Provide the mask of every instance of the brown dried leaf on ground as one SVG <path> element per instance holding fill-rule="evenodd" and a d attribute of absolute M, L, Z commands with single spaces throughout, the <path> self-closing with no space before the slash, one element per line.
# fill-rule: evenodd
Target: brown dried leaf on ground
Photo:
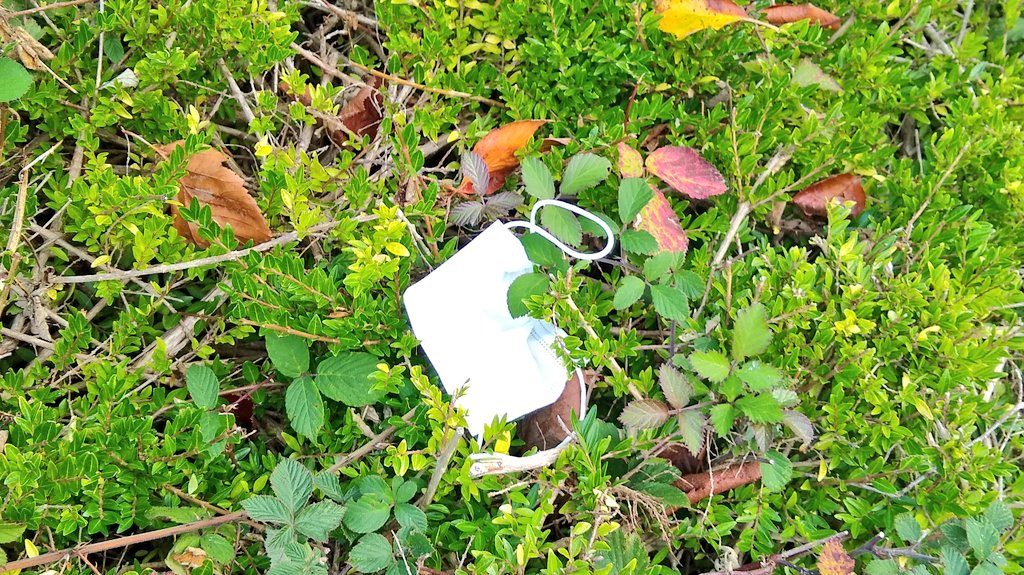
<path fill-rule="evenodd" d="M 701 473 L 686 475 L 676 480 L 674 485 L 686 493 L 691 505 L 709 497 L 718 494 L 752 483 L 761 478 L 760 463 L 754 461 L 729 466 L 723 469 L 706 471 Z"/>
<path fill-rule="evenodd" d="M 830 177 L 815 183 L 797 193 L 793 198 L 793 202 L 800 207 L 805 215 L 823 217 L 827 216 L 827 206 L 832 200 L 844 201 L 853 201 L 854 205 L 851 209 L 850 216 L 855 217 L 863 211 L 866 205 L 866 196 L 859 176 L 848 173 Z"/>
<path fill-rule="evenodd" d="M 796 22 L 802 20 L 809 20 L 821 26 L 835 30 L 839 29 L 841 21 L 839 17 L 827 11 L 810 4 L 790 5 L 781 4 L 765 8 L 764 17 L 770 24 L 779 25 Z"/>
<path fill-rule="evenodd" d="M 528 450 L 534 447 L 544 450 L 552 448 L 559 444 L 567 435 L 566 430 L 571 428 L 571 417 L 574 412 L 579 418 L 580 402 L 580 383 L 578 375 L 574 373 L 572 377 L 567 383 L 561 395 L 553 404 L 528 414 L 517 424 L 517 435 L 525 444 L 524 449 Z"/>
<path fill-rule="evenodd" d="M 376 76 L 370 75 L 365 80 L 365 86 L 359 90 L 353 98 L 346 103 L 339 115 L 342 124 L 353 133 L 359 136 L 368 136 L 375 139 L 383 114 L 384 94 L 380 89 L 383 84 L 383 80 Z"/>
<path fill-rule="evenodd" d="M 489 184 L 485 196 L 498 190 L 503 184 L 507 175 L 519 165 L 519 158 L 514 154 L 526 145 L 540 126 L 548 122 L 545 120 L 520 120 L 495 129 L 490 132 L 474 146 L 473 151 L 483 158 L 489 171 Z M 455 191 L 464 196 L 476 195 L 471 182 L 467 177 Z"/>
<path fill-rule="evenodd" d="M 180 189 L 177 200 L 183 206 L 189 206 L 193 198 L 211 208 L 213 220 L 222 227 L 230 226 L 239 242 L 253 241 L 258 244 L 271 239 L 271 230 L 253 198 L 247 193 L 242 177 L 223 165 L 228 156 L 215 149 L 208 149 L 193 155 L 189 161 L 186 174 L 180 181 Z M 172 204 L 171 209 L 174 219 L 174 227 L 182 237 L 200 247 L 206 247 L 210 244 L 198 235 L 198 225 L 184 220 L 177 205 Z M 155 148 L 165 156 L 184 142 L 180 141 Z"/>

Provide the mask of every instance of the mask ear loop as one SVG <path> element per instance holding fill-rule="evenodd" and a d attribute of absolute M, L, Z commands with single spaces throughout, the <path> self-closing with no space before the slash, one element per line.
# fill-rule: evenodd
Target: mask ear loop
<path fill-rule="evenodd" d="M 614 237 L 612 229 L 606 222 L 590 212 L 572 204 L 557 200 L 540 200 L 534 204 L 530 214 L 530 221 L 513 221 L 505 224 L 507 229 L 524 228 L 545 238 L 566 254 L 578 259 L 590 261 L 601 259 L 611 253 L 614 246 Z M 607 241 L 603 249 L 595 253 L 585 253 L 577 251 L 564 243 L 536 223 L 539 210 L 546 206 L 555 206 L 568 210 L 597 224 L 605 234 Z M 521 457 L 495 453 L 478 453 L 468 455 L 472 461 L 469 471 L 469 476 L 475 478 L 487 475 L 495 475 L 530 470 L 548 466 L 554 463 L 562 451 L 575 440 L 575 433 L 570 430 L 565 438 L 556 446 L 527 456 Z M 577 417 L 582 418 L 587 410 L 586 380 L 581 368 L 576 367 L 575 372 L 580 388 L 580 402 Z M 568 428 L 570 422 L 561 422 Z"/>
<path fill-rule="evenodd" d="M 610 254 L 614 246 L 614 236 L 611 227 L 603 220 L 592 213 L 575 205 L 558 200 L 541 200 L 536 202 L 531 210 L 529 222 L 523 221 L 514 221 L 506 223 L 505 227 L 509 229 L 524 228 L 545 238 L 565 253 L 577 259 L 591 261 L 603 258 Z M 601 228 L 607 239 L 605 247 L 597 253 L 586 253 L 580 252 L 565 244 L 536 223 L 539 210 L 545 206 L 555 206 L 565 209 L 593 222 Z"/>

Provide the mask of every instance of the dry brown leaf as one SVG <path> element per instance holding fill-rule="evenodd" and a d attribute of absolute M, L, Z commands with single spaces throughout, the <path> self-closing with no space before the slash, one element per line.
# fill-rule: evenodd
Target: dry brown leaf
<path fill-rule="evenodd" d="M 207 558 L 207 554 L 203 549 L 195 547 L 187 547 L 185 551 L 179 554 L 173 554 L 172 559 L 184 566 L 195 568 L 201 567 Z"/>
<path fill-rule="evenodd" d="M 809 20 L 821 26 L 835 30 L 839 29 L 841 21 L 839 17 L 812 4 L 801 4 L 799 5 L 776 5 L 765 8 L 764 17 L 770 24 L 779 25 L 796 22 L 802 20 Z"/>
<path fill-rule="evenodd" d="M 25 29 L 20 27 L 12 28 L 6 20 L 0 19 L 0 40 L 6 43 L 12 41 L 15 45 L 15 51 L 25 68 L 37 71 L 46 69 L 43 60 L 50 60 L 55 57 L 48 49 L 29 34 Z"/>
<path fill-rule="evenodd" d="M 211 208 L 213 220 L 222 227 L 230 226 L 239 242 L 253 241 L 258 244 L 271 239 L 271 230 L 253 198 L 246 191 L 242 177 L 223 165 L 227 157 L 219 151 L 210 148 L 194 155 L 189 160 L 186 174 L 180 181 L 180 189 L 177 199 L 180 204 L 187 207 L 194 198 Z M 172 204 L 171 209 L 174 219 L 174 227 L 182 237 L 201 248 L 210 245 L 198 235 L 198 225 L 184 220 L 177 205 Z M 155 149 L 165 155 L 184 142 L 178 141 Z"/>
<path fill-rule="evenodd" d="M 732 465 L 723 469 L 706 471 L 701 473 L 686 475 L 676 480 L 674 485 L 686 493 L 691 504 L 695 504 L 705 498 L 749 484 L 761 478 L 760 463 L 755 461 Z"/>
<path fill-rule="evenodd" d="M 797 193 L 793 198 L 793 202 L 799 206 L 805 215 L 823 217 L 827 215 L 827 204 L 835 199 L 842 201 L 853 201 L 854 205 L 851 209 L 850 216 L 855 217 L 863 211 L 866 205 L 866 196 L 859 176 L 847 173 L 830 177 L 813 184 Z"/>
<path fill-rule="evenodd" d="M 542 450 L 549 449 L 559 444 L 567 435 L 566 430 L 571 430 L 571 417 L 574 412 L 579 418 L 580 402 L 580 383 L 578 375 L 574 374 L 568 382 L 559 398 L 552 404 L 526 415 L 517 426 L 517 436 L 524 441 L 526 450 L 536 447 Z"/>
<path fill-rule="evenodd" d="M 359 136 L 369 136 L 371 140 L 375 138 L 382 118 L 384 99 L 384 94 L 380 89 L 384 81 L 376 76 L 370 75 L 365 81 L 365 86 L 357 92 L 355 96 L 345 104 L 339 115 L 342 124 L 350 131 Z"/>
<path fill-rule="evenodd" d="M 817 561 L 817 565 L 820 575 L 851 575 L 854 573 L 855 563 L 854 559 L 847 553 L 838 539 L 831 539 L 824 544 Z"/>
<path fill-rule="evenodd" d="M 514 154 L 527 144 L 537 130 L 548 121 L 544 120 L 520 120 L 495 129 L 490 132 L 474 146 L 473 151 L 481 157 L 487 165 L 490 176 L 490 182 L 486 191 L 485 195 L 489 195 L 501 187 L 507 175 L 519 165 L 519 158 Z M 471 181 L 467 177 L 455 191 L 463 196 L 470 196 L 475 195 Z"/>
<path fill-rule="evenodd" d="M 302 95 L 297 95 L 289 84 L 282 80 L 278 86 L 279 91 L 285 95 L 291 100 L 299 102 L 305 106 L 310 106 L 312 99 L 311 88 L 307 85 Z"/>

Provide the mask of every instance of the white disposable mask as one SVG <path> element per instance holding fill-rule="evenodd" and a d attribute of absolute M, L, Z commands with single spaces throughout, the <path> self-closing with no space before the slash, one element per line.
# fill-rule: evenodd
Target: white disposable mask
<path fill-rule="evenodd" d="M 557 350 L 565 333 L 549 323 L 526 316 L 513 318 L 508 310 L 507 295 L 513 279 L 534 270 L 522 244 L 510 229 L 521 227 L 543 236 L 569 255 L 582 259 L 593 260 L 606 256 L 613 247 L 612 230 L 604 221 L 576 206 L 555 200 L 540 200 L 533 206 L 529 221 L 495 222 L 451 258 L 405 292 L 403 300 L 413 330 L 437 373 L 446 392 L 457 397 L 456 405 L 466 410 L 467 429 L 480 441 L 486 425 L 498 417 L 513 420 L 551 404 L 560 396 L 570 375 Z M 565 245 L 535 223 L 539 209 L 549 205 L 558 206 L 578 214 L 598 224 L 607 235 L 608 242 L 600 252 L 592 254 L 581 253 Z M 578 373 L 581 384 L 581 417 L 586 404 L 582 373 Z M 571 436 L 559 446 L 549 451 L 556 454 L 571 440 Z M 523 459 L 494 455 L 499 459 Z"/>

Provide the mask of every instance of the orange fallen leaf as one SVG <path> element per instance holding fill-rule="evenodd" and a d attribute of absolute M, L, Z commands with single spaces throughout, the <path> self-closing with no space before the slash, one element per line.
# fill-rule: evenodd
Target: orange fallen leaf
<path fill-rule="evenodd" d="M 180 179 L 177 201 L 184 206 L 189 206 L 193 198 L 210 207 L 214 221 L 222 227 L 230 226 L 239 242 L 253 241 L 258 244 L 271 239 L 271 230 L 253 198 L 246 191 L 241 177 L 222 164 L 228 157 L 218 150 L 210 149 L 195 154 L 190 158 L 187 168 L 187 174 Z M 198 225 L 184 220 L 177 205 L 172 204 L 171 209 L 174 219 L 174 227 L 183 238 L 200 247 L 206 247 L 210 244 L 198 235 Z M 167 155 L 184 141 L 176 142 L 155 148 L 162 154 Z"/>
<path fill-rule="evenodd" d="M 650 233 L 657 241 L 659 247 L 662 251 L 685 253 L 688 247 L 688 237 L 686 232 L 682 227 L 679 219 L 664 194 L 652 186 L 653 196 L 641 210 L 637 219 L 636 228 Z"/>
<path fill-rule="evenodd" d="M 624 142 L 619 142 L 618 147 L 619 157 L 618 162 L 618 166 L 621 177 L 625 178 L 638 177 L 644 177 L 643 158 L 639 152 Z"/>
<path fill-rule="evenodd" d="M 823 546 L 817 561 L 817 565 L 820 575 L 852 575 L 855 567 L 855 560 L 847 553 L 838 539 L 830 539 Z"/>
<path fill-rule="evenodd" d="M 201 567 L 207 558 L 207 554 L 203 549 L 195 547 L 189 547 L 182 553 L 173 555 L 172 558 L 179 563 L 190 568 L 196 568 Z"/>
<path fill-rule="evenodd" d="M 715 167 L 704 159 L 694 149 L 683 146 L 666 146 L 656 150 L 646 158 L 646 166 L 648 170 L 671 186 L 674 190 L 691 199 L 703 199 L 724 193 L 727 189 L 724 178 Z"/>
<path fill-rule="evenodd" d="M 339 115 L 342 124 L 353 133 L 359 136 L 367 135 L 372 139 L 376 136 L 382 117 L 384 95 L 380 89 L 383 83 L 379 77 L 370 75 L 365 81 L 366 85 L 343 107 Z"/>
<path fill-rule="evenodd" d="M 729 24 L 739 21 L 749 20 L 745 10 L 730 0 L 657 0 L 655 12 L 662 15 L 659 25 L 660 30 L 673 34 L 679 38 L 683 38 L 695 32 L 709 28 L 719 29 Z"/>
<path fill-rule="evenodd" d="M 813 184 L 797 193 L 793 198 L 793 202 L 799 206 L 805 215 L 823 217 L 827 215 L 827 204 L 834 199 L 841 201 L 853 201 L 854 205 L 851 209 L 850 215 L 853 217 L 859 214 L 864 210 L 866 203 L 866 196 L 859 176 L 847 173 L 830 177 Z"/>
<path fill-rule="evenodd" d="M 754 482 L 761 478 L 760 463 L 755 461 L 732 465 L 721 470 L 711 470 L 699 473 L 682 476 L 674 482 L 675 486 L 686 493 L 691 505 L 713 495 L 719 494 Z"/>
<path fill-rule="evenodd" d="M 527 144 L 533 135 L 548 120 L 520 120 L 495 129 L 490 132 L 474 146 L 473 151 L 481 157 L 487 165 L 490 177 L 488 187 L 484 195 L 488 195 L 494 192 L 502 186 L 507 175 L 519 165 L 519 158 L 514 154 Z M 462 183 L 455 191 L 461 195 L 468 196 L 474 195 L 472 182 L 467 178 Z"/>
<path fill-rule="evenodd" d="M 840 26 L 840 18 L 834 14 L 810 4 L 801 4 L 799 5 L 776 5 L 765 8 L 764 17 L 770 24 L 779 25 L 796 22 L 802 20 L 809 20 L 823 27 L 837 30 Z"/>

